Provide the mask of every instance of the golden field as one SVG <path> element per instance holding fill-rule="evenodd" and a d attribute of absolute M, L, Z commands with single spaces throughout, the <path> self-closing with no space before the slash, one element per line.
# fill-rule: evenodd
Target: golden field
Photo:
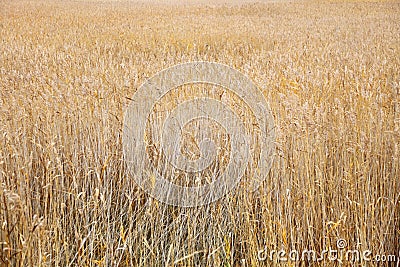
<path fill-rule="evenodd" d="M 0 266 L 336 266 L 350 266 L 350 262 L 305 260 L 293 262 L 259 261 L 259 250 L 323 250 L 336 247 L 339 239 L 347 240 L 347 249 L 372 250 L 372 255 L 400 255 L 400 2 L 372 1 L 241 2 L 208 4 L 204 1 L 189 3 L 181 2 L 83 1 L 0 1 Z M 250 77 L 263 93 L 269 103 L 276 125 L 276 153 L 272 167 L 258 192 L 249 195 L 240 186 L 215 203 L 201 207 L 185 208 L 169 206 L 153 199 L 138 187 L 127 171 L 122 152 L 122 136 L 124 112 L 133 94 L 145 80 L 164 68 L 191 61 L 219 62 L 233 67 Z M 176 97 L 187 97 L 193 90 L 176 91 Z M 376 266 L 376 262 L 362 261 L 354 266 Z M 381 266 L 395 266 L 395 262 L 384 262 Z"/>

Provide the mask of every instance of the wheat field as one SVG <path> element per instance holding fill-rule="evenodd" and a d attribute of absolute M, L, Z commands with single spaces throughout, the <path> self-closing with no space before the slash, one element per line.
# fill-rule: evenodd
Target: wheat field
<path fill-rule="evenodd" d="M 260 260 L 259 250 L 311 249 L 320 252 L 328 248 L 336 248 L 338 239 L 346 240 L 348 249 L 371 250 L 372 255 L 400 255 L 400 1 L 274 1 L 253 3 L 249 1 L 207 2 L 92 1 L 14 1 L 2 0 L 0 7 L 0 266 L 352 266 L 350 261 L 296 261 Z M 240 185 L 216 202 L 201 207 L 185 208 L 167 205 L 154 199 L 139 187 L 129 173 L 123 157 L 122 142 L 124 112 L 136 90 L 150 77 L 164 68 L 191 61 L 209 61 L 229 65 L 251 78 L 265 96 L 275 121 L 276 151 L 272 167 L 258 191 L 250 194 Z M 189 86 L 169 96 L 170 100 L 190 97 L 197 89 Z M 377 266 L 377 262 L 362 260 L 353 266 Z M 219 147 L 225 148 L 228 133 L 222 132 Z M 189 140 L 186 149 L 195 153 L 195 144 Z M 395 262 L 385 261 L 380 266 L 396 266 Z M 156 157 L 152 149 L 144 152 Z M 220 153 L 231 153 L 228 147 Z M 217 166 L 223 170 L 224 162 Z"/>

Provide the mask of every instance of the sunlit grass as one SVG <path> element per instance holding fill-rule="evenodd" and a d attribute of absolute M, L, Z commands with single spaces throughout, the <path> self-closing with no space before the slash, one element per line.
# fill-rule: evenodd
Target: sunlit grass
<path fill-rule="evenodd" d="M 335 246 L 337 238 L 345 238 L 351 248 L 370 249 L 375 254 L 397 254 L 400 249 L 400 178 L 399 166 L 400 116 L 400 73 L 400 7 L 398 3 L 280 3 L 229 5 L 199 5 L 179 6 L 105 2 L 47 2 L 3 1 L 0 5 L 0 225 L 0 265 L 21 266 L 174 266 L 237 266 L 244 258 L 248 266 L 260 266 L 256 253 L 261 249 L 314 249 L 318 251 Z M 240 186 L 221 200 L 208 206 L 190 209 L 167 206 L 152 199 L 140 189 L 126 171 L 122 156 L 122 129 L 123 113 L 136 89 L 149 77 L 162 69 L 176 64 L 196 60 L 214 61 L 230 65 L 248 75 L 263 92 L 271 107 L 277 126 L 277 151 L 273 166 L 259 192 L 250 195 Z"/>

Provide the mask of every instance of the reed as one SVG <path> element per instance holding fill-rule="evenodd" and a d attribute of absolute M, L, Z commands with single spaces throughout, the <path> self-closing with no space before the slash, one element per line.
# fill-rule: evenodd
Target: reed
<path fill-rule="evenodd" d="M 338 238 L 345 239 L 351 249 L 372 250 L 373 254 L 398 254 L 400 250 L 400 163 L 399 158 L 400 124 L 399 107 L 400 55 L 400 7 L 398 2 L 359 1 L 301 2 L 213 4 L 197 3 L 192 5 L 119 1 L 0 1 L 0 212 L 0 266 L 244 266 L 280 266 L 339 265 L 339 262 L 261 262 L 256 258 L 260 249 L 313 249 L 320 252 L 329 247 L 335 248 Z M 201 60 L 227 64 L 248 75 L 263 92 L 270 105 L 276 124 L 276 156 L 270 172 L 257 193 L 248 194 L 242 184 L 219 201 L 203 207 L 187 208 L 168 206 L 149 197 L 128 174 L 122 152 L 123 114 L 135 90 L 149 77 L 164 68 L 181 63 Z M 189 99 L 195 91 L 188 87 L 171 95 L 171 99 Z M 196 143 L 189 138 L 183 147 L 196 155 Z M 221 148 L 229 133 L 217 130 Z M 163 105 L 172 107 L 167 97 Z M 235 97 L 227 94 L 227 103 Z M 229 153 L 228 149 L 221 152 L 222 157 Z M 145 152 L 155 157 L 151 149 Z M 243 115 L 244 121 L 252 118 Z M 195 124 L 187 133 L 196 129 Z"/>

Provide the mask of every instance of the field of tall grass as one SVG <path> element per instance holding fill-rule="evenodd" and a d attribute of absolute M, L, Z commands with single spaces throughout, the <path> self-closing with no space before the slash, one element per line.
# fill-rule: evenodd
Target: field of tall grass
<path fill-rule="evenodd" d="M 358 1 L 303 2 L 186 4 L 119 1 L 3 1 L 0 8 L 0 266 L 324 266 L 351 266 L 349 261 L 315 261 L 308 259 L 278 263 L 277 258 L 260 260 L 259 250 L 314 250 L 319 253 L 328 248 L 336 249 L 338 240 L 345 240 L 349 249 L 371 250 L 372 255 L 400 255 L 400 2 Z M 209 61 L 229 65 L 251 78 L 265 96 L 275 121 L 276 151 L 271 169 L 257 192 L 248 193 L 243 183 L 216 202 L 201 207 L 187 208 L 171 206 L 152 198 L 136 184 L 124 161 L 122 140 L 124 113 L 134 93 L 146 79 L 163 69 L 177 64 L 193 61 Z M 177 91 L 164 102 L 188 99 L 197 89 L 188 87 Z M 224 154 L 232 152 L 224 145 L 230 133 L 221 131 L 219 145 Z M 188 140 L 186 150 L 196 153 L 195 142 Z M 376 266 L 376 262 L 362 261 L 354 266 Z M 382 266 L 395 266 L 395 262 L 383 262 Z M 154 149 L 144 151 L 154 158 Z"/>

